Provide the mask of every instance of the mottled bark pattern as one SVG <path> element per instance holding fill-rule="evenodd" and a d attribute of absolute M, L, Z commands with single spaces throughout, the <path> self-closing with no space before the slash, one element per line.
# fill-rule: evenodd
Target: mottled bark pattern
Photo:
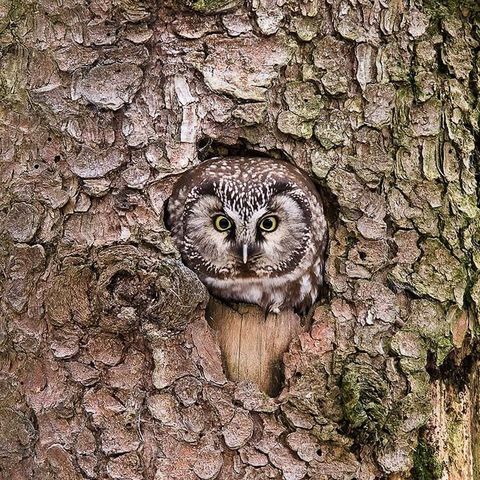
<path fill-rule="evenodd" d="M 478 197 L 479 21 L 474 2 L 403 0 L 194 0 L 157 2 L 146 0 L 0 0 L 0 150 L 0 276 L 2 295 L 0 318 L 0 478 L 17 479 L 185 479 L 373 480 L 377 478 L 479 478 L 478 376 L 475 349 L 470 340 L 477 328 L 480 305 Z M 314 175 L 331 201 L 327 297 L 314 314 L 312 328 L 294 341 L 285 357 L 285 387 L 277 400 L 264 396 L 254 384 L 228 382 L 223 373 L 220 353 L 203 313 L 209 297 L 197 278 L 181 264 L 163 223 L 163 207 L 175 175 L 212 153 L 244 153 L 249 150 L 289 158 Z"/>

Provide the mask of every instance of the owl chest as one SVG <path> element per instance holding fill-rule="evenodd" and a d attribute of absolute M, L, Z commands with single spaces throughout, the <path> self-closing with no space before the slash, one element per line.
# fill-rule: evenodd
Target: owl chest
<path fill-rule="evenodd" d="M 250 303 L 259 305 L 265 308 L 273 306 L 280 308 L 288 306 L 293 306 L 300 303 L 307 297 L 312 295 L 313 289 L 316 296 L 316 287 L 312 282 L 312 278 L 310 274 L 305 274 L 299 277 L 282 278 L 246 279 L 224 280 L 211 278 L 203 280 L 211 292 L 211 293 L 218 297 L 232 301 Z"/>

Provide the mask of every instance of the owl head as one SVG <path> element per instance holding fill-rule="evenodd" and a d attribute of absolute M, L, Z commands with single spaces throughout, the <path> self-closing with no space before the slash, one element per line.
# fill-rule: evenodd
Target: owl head
<path fill-rule="evenodd" d="M 168 205 L 169 226 L 184 261 L 216 295 L 233 300 L 268 305 L 276 304 L 274 297 L 288 284 L 300 281 L 315 261 L 315 255 L 320 254 L 321 245 L 317 245 L 319 233 L 322 239 L 326 231 L 321 201 L 313 184 L 305 174 L 289 163 L 263 158 L 235 158 L 211 159 L 194 168 L 182 176 L 176 184 Z"/>

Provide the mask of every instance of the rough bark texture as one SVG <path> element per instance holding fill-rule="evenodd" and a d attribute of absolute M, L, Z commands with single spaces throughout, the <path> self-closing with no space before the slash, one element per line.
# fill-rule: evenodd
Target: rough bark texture
<path fill-rule="evenodd" d="M 156 2 L 145 0 L 0 0 L 1 94 L 0 270 L 2 289 L 0 328 L 0 477 L 15 479 L 236 479 L 339 480 L 480 478 L 479 385 L 475 339 L 480 306 L 478 196 L 479 25 L 476 1 L 398 0 L 195 0 Z M 277 399 L 266 397 L 254 384 L 229 382 L 224 376 L 219 350 L 204 316 L 208 295 L 195 276 L 182 265 L 161 220 L 174 176 L 206 156 L 250 151 L 289 158 L 310 172 L 323 187 L 331 219 L 327 269 L 328 293 L 315 313 L 311 329 L 294 341 L 285 357 L 285 388 Z"/>

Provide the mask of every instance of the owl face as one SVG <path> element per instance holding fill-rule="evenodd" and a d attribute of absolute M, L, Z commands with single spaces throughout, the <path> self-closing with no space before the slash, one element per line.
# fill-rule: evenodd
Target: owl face
<path fill-rule="evenodd" d="M 277 276 L 296 265 L 306 245 L 304 240 L 309 234 L 307 226 L 311 215 L 300 192 L 286 185 L 270 185 L 231 181 L 226 177 L 209 185 L 196 200 L 192 200 L 184 218 L 184 231 L 185 247 L 196 270 L 205 275 L 214 275 L 220 278 L 243 277 Z M 232 197 L 227 193 L 234 190 L 239 192 Z"/>
<path fill-rule="evenodd" d="M 318 288 L 318 280 L 312 279 L 305 280 L 310 268 L 321 270 L 320 259 L 314 256 L 323 254 L 322 245 L 316 245 L 318 234 L 323 238 L 326 231 L 321 201 L 308 177 L 290 164 L 262 158 L 251 159 L 233 158 L 211 160 L 200 165 L 183 176 L 176 185 L 168 206 L 171 229 L 184 261 L 217 296 L 231 300 L 251 302 L 269 308 L 273 305 L 286 305 L 285 288 L 298 283 L 298 295 L 309 295 Z"/>

